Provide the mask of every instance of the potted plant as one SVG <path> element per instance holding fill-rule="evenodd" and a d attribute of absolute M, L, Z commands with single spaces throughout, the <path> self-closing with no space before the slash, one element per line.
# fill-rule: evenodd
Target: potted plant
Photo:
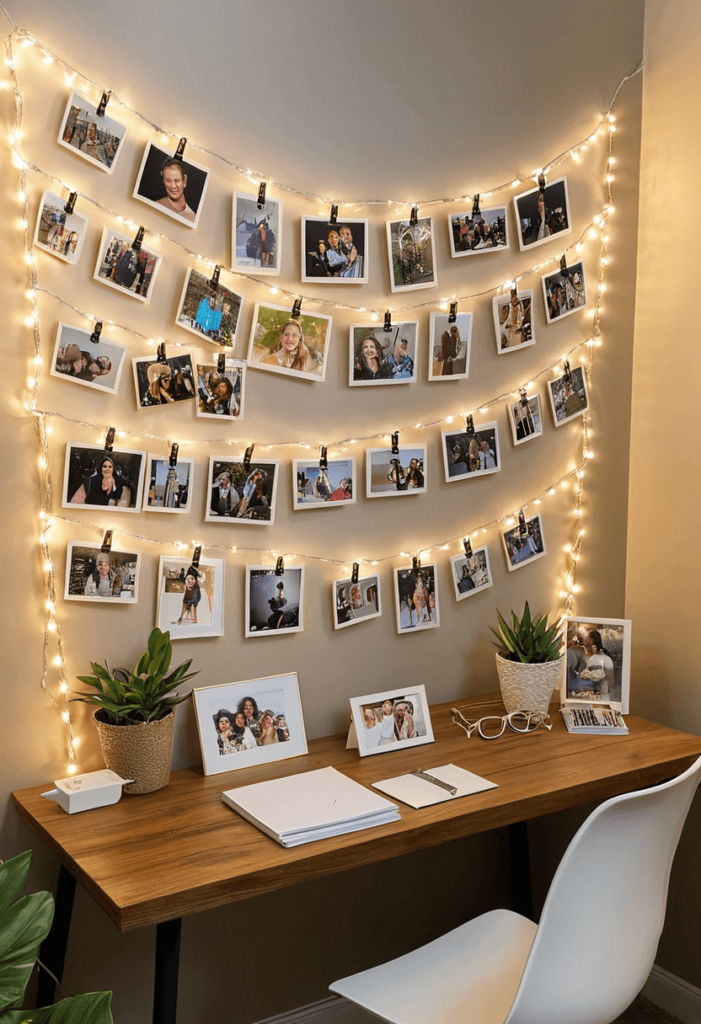
<path fill-rule="evenodd" d="M 560 675 L 564 656 L 562 645 L 563 633 L 560 622 L 549 624 L 547 613 L 532 617 L 527 601 L 520 620 L 512 609 L 510 625 L 497 610 L 499 629 L 489 626 L 499 642 L 499 650 L 496 654 L 496 662 L 503 701 L 507 712 L 522 710 L 547 713 L 551 697 Z"/>
<path fill-rule="evenodd" d="M 169 632 L 153 628 L 146 649 L 131 672 L 120 668 L 110 669 L 91 662 L 94 675 L 77 677 L 81 682 L 94 688 L 95 692 L 81 690 L 73 700 L 97 706 L 94 716 L 106 765 L 122 777 L 134 781 L 124 786 L 124 793 L 138 794 L 152 792 L 167 785 L 170 777 L 175 706 L 188 698 L 190 693 L 179 696 L 174 689 L 198 673 L 188 673 L 192 658 L 168 673 L 173 652 Z"/>

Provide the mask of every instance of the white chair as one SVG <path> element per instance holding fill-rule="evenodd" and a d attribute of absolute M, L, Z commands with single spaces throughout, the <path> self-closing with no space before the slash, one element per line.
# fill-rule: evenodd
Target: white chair
<path fill-rule="evenodd" d="M 675 851 L 701 772 L 701 757 L 680 776 L 661 785 L 612 798 L 599 806 L 588 818 L 572 840 L 555 874 L 538 925 L 508 910 L 496 910 L 480 916 L 419 949 L 386 964 L 334 982 L 330 989 L 392 1024 L 609 1024 L 630 1004 L 645 983 L 652 968 L 664 920 L 669 877 Z"/>

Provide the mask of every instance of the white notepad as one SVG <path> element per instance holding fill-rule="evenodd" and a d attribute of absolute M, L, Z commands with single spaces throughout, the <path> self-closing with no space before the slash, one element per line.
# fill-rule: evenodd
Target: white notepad
<path fill-rule="evenodd" d="M 373 783 L 373 787 L 417 809 L 439 803 L 454 800 L 494 788 L 499 788 L 497 784 L 452 764 L 424 769 L 427 773 L 457 789 L 455 795 L 428 781 L 412 774 L 406 774 Z"/>

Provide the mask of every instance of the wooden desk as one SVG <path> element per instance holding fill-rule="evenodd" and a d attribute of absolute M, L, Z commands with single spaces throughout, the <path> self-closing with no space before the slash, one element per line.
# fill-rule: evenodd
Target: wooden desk
<path fill-rule="evenodd" d="M 551 733 L 542 728 L 528 736 L 507 731 L 498 741 L 468 740 L 463 731 L 450 723 L 449 704 L 431 707 L 436 744 L 359 759 L 356 751 L 345 751 L 345 735 L 312 741 L 307 756 L 205 778 L 200 767 L 173 772 L 169 787 L 153 794 L 124 798 L 116 805 L 71 816 L 39 797 L 47 784 L 12 793 L 18 813 L 59 857 L 62 867 L 57 898 L 57 929 L 54 967 L 62 970 L 61 952 L 67 943 L 74 881 L 79 881 L 122 932 L 149 925 L 158 925 L 154 1022 L 174 1024 L 181 917 L 503 826 L 515 826 L 531 818 L 605 798 L 662 781 L 685 770 L 701 752 L 701 738 L 630 716 L 628 737 L 570 735 L 553 707 Z M 248 783 L 332 765 L 364 785 L 420 767 L 429 768 L 449 761 L 498 783 L 498 789 L 417 811 L 400 804 L 401 820 L 369 830 L 284 849 L 223 804 L 221 791 Z"/>

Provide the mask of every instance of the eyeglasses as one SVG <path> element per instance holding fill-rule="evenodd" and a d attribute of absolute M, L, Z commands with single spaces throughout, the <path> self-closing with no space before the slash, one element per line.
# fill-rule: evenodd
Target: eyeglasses
<path fill-rule="evenodd" d="M 451 708 L 451 718 L 453 723 L 461 727 L 466 733 L 468 740 L 476 730 L 482 739 L 491 740 L 499 738 L 505 731 L 507 726 L 516 733 L 530 733 L 535 731 L 542 725 L 548 730 L 552 730 L 552 725 L 547 724 L 550 716 L 546 713 L 523 711 L 516 711 L 501 716 L 497 715 L 485 716 L 473 721 L 466 719 L 461 712 L 478 705 L 468 705 L 461 708 Z"/>

